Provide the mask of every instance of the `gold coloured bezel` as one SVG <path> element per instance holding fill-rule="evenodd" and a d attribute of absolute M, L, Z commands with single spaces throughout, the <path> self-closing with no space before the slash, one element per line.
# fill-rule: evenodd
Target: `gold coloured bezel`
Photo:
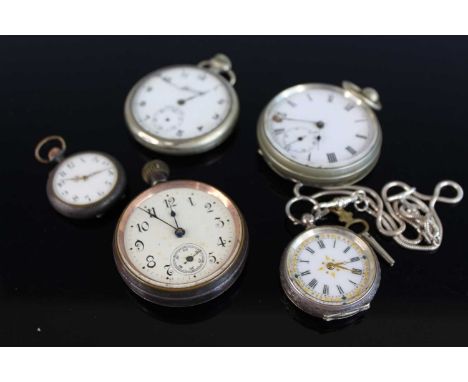
<path fill-rule="evenodd" d="M 239 115 L 239 102 L 238 97 L 233 87 L 227 80 L 217 73 L 211 70 L 201 67 L 193 65 L 174 65 L 161 68 L 146 75 L 135 84 L 130 91 L 125 101 L 124 110 L 124 114 L 127 125 L 131 133 L 138 142 L 149 149 L 160 153 L 176 155 L 186 155 L 202 153 L 207 151 L 219 145 L 226 140 L 233 130 Z M 163 72 L 175 68 L 188 68 L 201 71 L 213 76 L 219 80 L 226 89 L 229 95 L 230 102 L 229 109 L 224 119 L 215 128 L 204 134 L 196 137 L 184 139 L 169 139 L 158 136 L 149 132 L 138 123 L 132 111 L 133 100 L 137 91 L 145 82 Z"/>
<path fill-rule="evenodd" d="M 245 223 L 241 213 L 233 201 L 220 191 L 209 185 L 197 181 L 185 180 L 179 181 L 170 181 L 162 183 L 150 188 L 139 195 L 128 205 L 120 218 L 115 232 L 114 241 L 114 254 L 117 263 L 123 266 L 127 274 L 129 274 L 142 286 L 156 292 L 161 291 L 168 293 L 181 293 L 193 291 L 215 283 L 229 273 L 234 264 L 243 261 L 242 257 L 245 256 L 247 236 Z M 185 188 L 197 190 L 207 193 L 217 198 L 228 210 L 232 217 L 236 236 L 234 245 L 228 260 L 215 272 L 204 279 L 181 285 L 172 285 L 152 279 L 140 272 L 131 262 L 125 248 L 124 234 L 128 221 L 134 210 L 146 200 L 154 195 L 175 188 Z"/>

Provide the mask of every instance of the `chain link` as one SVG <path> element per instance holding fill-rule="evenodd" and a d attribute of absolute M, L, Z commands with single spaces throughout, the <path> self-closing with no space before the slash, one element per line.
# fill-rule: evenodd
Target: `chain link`
<path fill-rule="evenodd" d="M 375 218 L 378 231 L 385 236 L 391 237 L 401 246 L 408 249 L 420 251 L 433 251 L 441 246 L 443 235 L 443 226 L 434 206 L 438 202 L 457 204 L 463 197 L 463 189 L 458 183 L 446 179 L 437 184 L 432 195 L 423 194 L 402 181 L 393 181 L 388 183 L 383 187 L 380 195 L 371 188 L 363 186 L 347 186 L 340 188 L 320 191 L 307 196 L 301 192 L 303 185 L 298 182 L 294 188 L 294 198 L 290 200 L 286 206 L 286 215 L 296 224 L 302 224 L 309 228 L 329 213 L 331 209 L 344 209 L 351 205 L 358 211 L 367 213 Z M 312 206 L 310 213 L 304 214 L 301 220 L 292 216 L 291 209 L 292 205 L 299 201 L 308 201 Z M 456 194 L 452 197 L 441 196 L 442 190 L 448 187 L 454 189 Z M 412 229 L 417 234 L 414 238 L 409 237 L 407 231 Z M 401 189 L 399 193 L 389 194 L 396 189 Z"/>

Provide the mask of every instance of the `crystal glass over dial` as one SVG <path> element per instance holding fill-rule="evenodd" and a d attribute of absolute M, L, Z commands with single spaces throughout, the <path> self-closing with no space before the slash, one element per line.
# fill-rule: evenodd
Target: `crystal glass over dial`
<path fill-rule="evenodd" d="M 364 248 L 350 238 L 338 233 L 325 233 L 310 238 L 302 243 L 301 245 L 288 260 L 288 271 L 295 284 L 308 295 L 317 301 L 328 304 L 350 304 L 361 298 L 371 287 L 374 275 L 374 257 Z"/>
<path fill-rule="evenodd" d="M 373 251 L 367 242 L 347 228 L 336 226 L 323 226 L 310 228 L 299 235 L 292 241 L 283 253 L 280 269 L 281 284 L 289 300 L 300 309 L 313 316 L 319 317 L 327 321 L 346 318 L 368 309 L 380 283 L 380 267 L 377 259 Z"/>
<path fill-rule="evenodd" d="M 177 66 L 161 69 L 147 76 L 137 84 L 130 105 L 131 112 L 135 120 L 143 130 L 155 137 L 174 140 L 179 140 L 195 138 L 211 132 L 225 120 L 232 106 L 231 94 L 228 88 L 229 85 L 218 76 L 211 72 L 202 68 L 186 65 L 188 66 Z"/>
<path fill-rule="evenodd" d="M 70 205 L 83 206 L 95 203 L 107 197 L 113 190 L 116 185 L 118 178 L 118 172 L 114 163 L 105 156 L 97 152 L 84 152 L 69 157 L 63 160 L 57 167 L 54 173 L 52 181 L 52 188 L 55 195 L 62 201 Z"/>
<path fill-rule="evenodd" d="M 306 166 L 321 168 L 336 168 L 350 163 L 357 160 L 368 153 L 376 141 L 376 122 L 373 112 L 357 98 L 348 96 L 341 88 L 330 86 L 299 89 L 280 98 L 269 107 L 265 119 L 267 136 L 274 148 L 290 160 Z"/>
<path fill-rule="evenodd" d="M 362 88 L 344 80 L 342 88 L 331 85 L 314 83 L 297 85 L 281 92 L 270 101 L 261 114 L 258 122 L 257 131 L 260 152 L 269 166 L 281 176 L 310 186 L 321 187 L 331 187 L 356 183 L 368 174 L 376 164 L 379 157 L 382 143 L 382 135 L 380 125 L 372 109 L 381 110 L 378 93 L 372 88 Z"/>
<path fill-rule="evenodd" d="M 221 193 L 210 186 L 191 181 L 171 181 L 150 189 L 139 196 L 127 209 L 117 231 L 119 249 L 126 267 L 137 277 L 145 283 L 166 290 L 177 290 L 191 288 L 206 284 L 223 274 L 239 256 L 245 234 L 241 217 L 230 201 Z"/>

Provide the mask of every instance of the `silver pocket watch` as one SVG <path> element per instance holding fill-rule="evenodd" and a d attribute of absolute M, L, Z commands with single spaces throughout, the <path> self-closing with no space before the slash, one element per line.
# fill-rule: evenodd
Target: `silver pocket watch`
<path fill-rule="evenodd" d="M 331 209 L 345 225 L 344 227 L 328 225 L 318 227 L 314 224 L 321 218 L 320 213 L 304 214 L 301 219 L 294 217 L 291 211 L 292 205 L 300 201 L 310 202 L 314 207 L 318 204 L 313 198 L 306 196 L 296 196 L 287 203 L 286 210 L 287 217 L 295 224 L 305 225 L 306 230 L 293 239 L 283 253 L 280 265 L 280 278 L 282 287 L 286 295 L 293 304 L 303 311 L 313 316 L 321 318 L 327 321 L 346 318 L 367 310 L 379 287 L 381 276 L 380 266 L 374 250 L 384 258 L 390 265 L 394 265 L 394 260 L 368 233 L 369 226 L 365 220 L 353 218 L 351 213 L 340 208 Z M 355 225 L 361 225 L 365 228 L 358 235 L 348 228 Z M 336 207 L 341 204 L 336 201 Z"/>
<path fill-rule="evenodd" d="M 126 184 L 126 177 L 123 167 L 115 158 L 108 154 L 98 151 L 84 151 L 65 157 L 66 145 L 63 137 L 54 135 L 46 137 L 37 144 L 35 151 L 35 158 L 41 163 L 47 164 L 54 162 L 58 165 L 50 172 L 47 183 L 47 197 L 55 210 L 66 217 L 80 219 L 99 217 L 123 196 Z M 48 151 L 47 157 L 42 156 L 41 151 L 54 141 L 59 144 Z"/>
<path fill-rule="evenodd" d="M 187 180 L 167 181 L 169 170 L 165 163 L 158 160 L 147 162 L 143 169 L 143 178 L 151 187 L 136 197 L 127 207 L 120 218 L 115 231 L 113 248 L 115 261 L 120 275 L 131 290 L 144 299 L 163 306 L 181 307 L 198 305 L 213 299 L 227 290 L 240 275 L 246 260 L 248 243 L 248 233 L 246 224 L 240 210 L 229 197 L 214 187 L 197 181 Z"/>
<path fill-rule="evenodd" d="M 313 83 L 294 86 L 283 91 L 272 99 L 260 115 L 257 128 L 257 135 L 260 152 L 269 166 L 281 176 L 310 186 L 323 187 L 330 187 L 356 183 L 367 175 L 377 163 L 381 151 L 382 139 L 381 127 L 373 110 L 381 110 L 378 92 L 371 88 L 362 89 L 351 82 L 344 81 L 341 88 L 333 85 Z"/>
<path fill-rule="evenodd" d="M 156 152 L 167 154 L 180 155 L 195 154 L 205 152 L 221 144 L 232 132 L 239 113 L 239 103 L 237 94 L 233 87 L 236 81 L 231 62 L 228 57 L 222 54 L 217 54 L 212 58 L 201 62 L 197 65 L 176 65 L 162 68 L 150 73 L 137 82 L 130 91 L 126 99 L 124 112 L 127 125 L 134 138 L 142 145 Z"/>

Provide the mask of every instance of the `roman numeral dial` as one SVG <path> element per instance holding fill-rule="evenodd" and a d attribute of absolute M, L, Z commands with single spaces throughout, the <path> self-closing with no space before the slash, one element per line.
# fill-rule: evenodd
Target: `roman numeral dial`
<path fill-rule="evenodd" d="M 371 279 L 372 265 L 375 257 L 367 252 L 369 248 L 363 248 L 353 240 L 354 234 L 347 232 L 345 234 L 333 233 L 322 233 L 308 238 L 306 242 L 297 250 L 292 258 L 291 270 L 293 271 L 294 282 L 309 295 L 318 300 L 331 303 L 348 304 L 357 299 L 369 285 Z"/>
<path fill-rule="evenodd" d="M 347 96 L 342 89 L 324 86 L 313 86 L 309 88 L 295 88 L 295 90 L 279 96 L 267 107 L 265 118 L 265 127 L 267 136 L 273 146 L 290 160 L 310 167 L 329 168 L 337 168 L 356 161 L 370 152 L 372 148 L 376 143 L 376 136 L 379 132 L 379 127 L 373 114 L 367 106 L 357 102 L 354 98 Z"/>

